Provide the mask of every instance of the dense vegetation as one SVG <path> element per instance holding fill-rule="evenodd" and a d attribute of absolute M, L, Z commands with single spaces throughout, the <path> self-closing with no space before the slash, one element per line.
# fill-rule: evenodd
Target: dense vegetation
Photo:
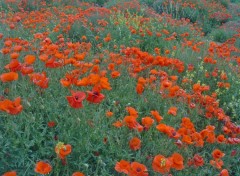
<path fill-rule="evenodd" d="M 239 22 L 240 10 L 238 2 L 223 0 L 203 0 L 152 0 L 112 1 L 94 0 L 90 1 L 66 0 L 2 0 L 0 4 L 0 51 L 0 159 L 0 174 L 6 176 L 55 175 L 53 176 L 113 175 L 148 176 L 163 175 L 218 175 L 225 176 L 240 173 L 239 155 L 240 131 L 240 39 Z"/>

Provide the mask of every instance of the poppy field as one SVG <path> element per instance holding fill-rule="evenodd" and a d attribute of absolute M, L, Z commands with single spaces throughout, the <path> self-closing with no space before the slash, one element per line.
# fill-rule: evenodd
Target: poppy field
<path fill-rule="evenodd" d="M 76 0 L 1 0 L 0 5 L 0 170 L 1 176 L 35 176 L 40 175 L 63 176 L 161 176 L 187 176 L 237 176 L 240 172 L 240 21 L 240 4 L 233 0 L 164 0 L 160 1 L 148 0 L 115 0 L 111 1 L 95 0 L 86 1 Z"/>

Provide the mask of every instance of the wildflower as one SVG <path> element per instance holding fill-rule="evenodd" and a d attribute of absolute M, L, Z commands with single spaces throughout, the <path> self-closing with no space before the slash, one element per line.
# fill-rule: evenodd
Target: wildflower
<path fill-rule="evenodd" d="M 122 161 L 116 163 L 115 168 L 116 171 L 120 173 L 123 173 L 128 174 L 130 169 L 130 162 L 124 160 L 120 160 Z"/>
<path fill-rule="evenodd" d="M 45 72 L 41 72 L 43 73 L 35 73 L 29 74 L 30 80 L 35 84 L 43 89 L 49 88 L 48 87 L 49 77 L 48 79 Z"/>
<path fill-rule="evenodd" d="M 86 176 L 81 172 L 75 172 L 71 175 L 74 176 Z"/>
<path fill-rule="evenodd" d="M 226 137 L 225 139 L 224 135 L 218 135 L 217 138 L 217 142 L 222 143 L 226 141 Z"/>
<path fill-rule="evenodd" d="M 168 109 L 168 114 L 176 116 L 177 114 L 177 112 L 178 108 L 176 107 L 170 107 L 169 111 Z"/>
<path fill-rule="evenodd" d="M 105 96 L 99 92 L 95 91 L 87 91 L 88 95 L 86 99 L 88 101 L 92 103 L 98 104 L 99 103 L 105 98 Z"/>
<path fill-rule="evenodd" d="M 156 119 L 158 123 L 162 122 L 160 121 L 163 120 L 163 117 L 159 115 L 158 111 L 151 111 L 152 116 Z"/>
<path fill-rule="evenodd" d="M 50 121 L 49 123 L 48 121 L 48 127 L 52 128 L 53 127 L 56 125 L 54 121 Z"/>
<path fill-rule="evenodd" d="M 169 159 L 171 160 L 172 164 L 172 166 L 171 167 L 177 170 L 182 170 L 184 168 L 183 157 L 178 153 L 174 153 Z"/>
<path fill-rule="evenodd" d="M 9 82 L 13 81 L 18 80 L 18 73 L 14 72 L 7 72 L 9 73 L 4 73 L 0 75 L 0 80 L 3 82 Z"/>
<path fill-rule="evenodd" d="M 130 166 L 131 166 L 129 173 L 129 176 L 148 176 L 147 170 L 148 171 L 145 165 L 141 164 L 137 162 L 132 162 Z"/>
<path fill-rule="evenodd" d="M 6 99 L 2 101 L 0 101 L 0 110 L 3 111 L 4 111 L 12 115 L 16 115 L 20 113 L 22 111 L 23 107 L 21 104 L 21 98 L 19 97 L 17 98 L 13 101 Z"/>
<path fill-rule="evenodd" d="M 129 145 L 132 150 L 136 150 L 140 149 L 141 145 L 141 140 L 139 138 L 135 137 L 133 138 L 129 141 Z"/>
<path fill-rule="evenodd" d="M 155 156 L 152 163 L 152 167 L 155 172 L 158 172 L 162 174 L 165 174 L 169 172 L 172 165 L 172 161 L 170 159 L 166 158 L 165 157 L 161 155 L 156 155 L 158 156 Z"/>
<path fill-rule="evenodd" d="M 130 115 L 135 117 L 136 119 L 138 117 L 138 113 L 136 109 L 132 107 L 126 107 L 126 109 Z"/>
<path fill-rule="evenodd" d="M 227 169 L 223 169 L 220 174 L 219 176 L 229 176 L 229 173 Z"/>
<path fill-rule="evenodd" d="M 36 59 L 37 58 L 33 55 L 26 55 L 25 58 L 24 62 L 28 65 L 30 65 L 34 63 Z"/>
<path fill-rule="evenodd" d="M 223 162 L 221 159 L 216 159 L 218 160 L 210 160 L 210 164 L 214 167 L 218 168 L 216 169 L 221 169 L 224 163 Z"/>
<path fill-rule="evenodd" d="M 123 126 L 122 122 L 121 121 L 117 121 L 112 124 L 112 125 L 116 127 L 117 128 L 119 128 Z"/>
<path fill-rule="evenodd" d="M 45 175 L 51 172 L 52 168 L 53 167 L 49 164 L 43 161 L 40 161 L 36 163 L 35 168 L 35 172 L 41 174 Z"/>
<path fill-rule="evenodd" d="M 19 53 L 15 52 L 14 52 L 10 55 L 11 59 L 17 59 L 19 57 Z"/>
<path fill-rule="evenodd" d="M 188 165 L 194 165 L 196 167 L 203 166 L 204 165 L 204 161 L 202 157 L 200 155 L 196 154 L 195 154 L 193 158 L 194 159 L 189 160 Z"/>
<path fill-rule="evenodd" d="M 113 116 L 113 112 L 109 111 L 107 111 L 105 115 L 107 116 L 105 117 L 112 117 Z"/>
<path fill-rule="evenodd" d="M 116 78 L 120 76 L 121 75 L 120 72 L 116 71 L 112 71 L 111 76 L 112 78 Z"/>
<path fill-rule="evenodd" d="M 123 120 L 126 126 L 130 129 L 137 129 L 138 131 L 142 131 L 143 129 L 143 127 L 136 121 L 136 117 L 132 116 L 125 116 L 124 120 Z"/>
<path fill-rule="evenodd" d="M 146 129 L 148 130 L 152 125 L 154 122 L 154 120 L 150 117 L 146 117 L 142 118 L 142 124 L 145 128 Z"/>
<path fill-rule="evenodd" d="M 221 151 L 219 149 L 215 149 L 212 153 L 212 157 L 215 159 L 219 159 L 223 157 L 225 154 Z"/>
<path fill-rule="evenodd" d="M 8 171 L 10 172 L 6 172 L 1 176 L 17 176 L 17 172 L 15 171 Z"/>
<path fill-rule="evenodd" d="M 67 99 L 70 106 L 74 108 L 82 108 L 82 106 L 83 108 L 82 101 L 85 99 L 86 95 L 85 93 L 80 91 L 75 91 L 77 92 L 72 91 L 72 96 L 66 96 Z"/>
<path fill-rule="evenodd" d="M 65 160 L 65 157 L 71 153 L 72 149 L 72 148 L 70 144 L 66 144 L 66 145 L 62 142 L 58 142 L 55 148 L 55 151 L 59 158 L 63 160 L 64 158 Z"/>

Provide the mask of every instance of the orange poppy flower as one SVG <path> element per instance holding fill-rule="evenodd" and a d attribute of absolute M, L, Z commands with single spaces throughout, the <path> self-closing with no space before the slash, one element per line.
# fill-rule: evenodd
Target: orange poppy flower
<path fill-rule="evenodd" d="M 36 59 L 37 58 L 33 55 L 26 55 L 24 61 L 26 64 L 30 65 L 34 63 Z"/>
<path fill-rule="evenodd" d="M 223 169 L 220 174 L 219 176 L 229 176 L 229 173 L 227 169 Z"/>
<path fill-rule="evenodd" d="M 17 176 L 17 175 L 16 171 L 8 171 L 10 172 L 6 172 L 1 176 Z"/>
<path fill-rule="evenodd" d="M 139 84 L 139 82 L 136 87 L 136 92 L 141 95 L 143 93 L 144 89 L 144 85 L 143 84 Z"/>
<path fill-rule="evenodd" d="M 163 119 L 163 117 L 159 115 L 158 111 L 151 111 L 152 116 L 156 119 L 159 124 Z"/>
<path fill-rule="evenodd" d="M 110 63 L 109 65 L 108 63 L 108 69 L 112 71 L 114 71 L 115 66 L 114 63 Z"/>
<path fill-rule="evenodd" d="M 105 96 L 102 94 L 96 91 L 87 91 L 88 95 L 86 99 L 88 101 L 92 103 L 98 104 L 99 103 L 104 100 Z"/>
<path fill-rule="evenodd" d="M 14 46 L 13 50 L 16 52 L 21 52 L 23 48 L 21 45 L 17 45 L 15 46 Z"/>
<path fill-rule="evenodd" d="M 71 145 L 70 144 L 66 144 L 66 145 L 62 142 L 58 142 L 55 148 L 55 152 L 56 152 L 59 158 L 63 159 L 68 155 L 71 153 L 72 149 Z"/>
<path fill-rule="evenodd" d="M 146 172 L 148 171 L 146 166 L 137 162 L 133 162 L 132 161 L 131 166 L 129 173 L 129 176 L 147 176 L 150 175 Z"/>
<path fill-rule="evenodd" d="M 9 73 L 4 73 L 0 75 L 0 80 L 3 82 L 9 82 L 13 81 L 18 80 L 18 73 L 14 72 L 7 72 Z"/>
<path fill-rule="evenodd" d="M 83 53 L 79 54 L 75 54 L 74 57 L 76 60 L 84 60 L 84 59 L 86 55 L 86 53 Z"/>
<path fill-rule="evenodd" d="M 218 169 L 222 169 L 222 167 L 224 164 L 222 160 L 220 159 L 216 160 L 210 160 L 210 164 L 214 167 L 216 167 Z"/>
<path fill-rule="evenodd" d="M 10 55 L 11 59 L 17 59 L 19 57 L 19 53 L 15 52 Z"/>
<path fill-rule="evenodd" d="M 182 155 L 181 155 L 178 153 L 174 153 L 169 159 L 171 160 L 172 164 L 172 166 L 171 167 L 177 170 L 182 170 L 184 167 L 183 159 Z"/>
<path fill-rule="evenodd" d="M 138 122 L 136 121 L 136 117 L 132 116 L 125 116 L 123 120 L 123 121 L 128 128 L 133 129 L 137 127 Z"/>
<path fill-rule="evenodd" d="M 43 161 L 40 161 L 36 163 L 35 168 L 35 172 L 41 174 L 45 175 L 51 172 L 52 168 L 53 167 L 49 164 Z"/>
<path fill-rule="evenodd" d="M 172 165 L 172 161 L 167 158 L 165 158 L 165 157 L 161 155 L 156 155 L 158 156 L 155 156 L 152 163 L 152 167 L 155 172 L 158 172 L 162 174 L 165 174 L 169 172 Z"/>
<path fill-rule="evenodd" d="M 141 148 L 141 140 L 139 138 L 136 137 L 132 138 L 129 142 L 129 147 L 133 150 L 137 150 Z"/>
<path fill-rule="evenodd" d="M 183 135 L 182 142 L 183 142 L 190 145 L 191 144 L 193 144 L 191 137 L 187 135 Z"/>
<path fill-rule="evenodd" d="M 13 101 L 6 99 L 2 101 L 0 101 L 0 110 L 4 111 L 12 115 L 16 115 L 20 113 L 22 111 L 23 107 L 21 104 L 21 98 L 19 97 L 17 98 Z"/>
<path fill-rule="evenodd" d="M 226 137 L 225 139 L 224 135 L 218 135 L 217 137 L 217 141 L 220 143 L 222 143 L 226 141 Z"/>
<path fill-rule="evenodd" d="M 225 155 L 221 150 L 217 149 L 215 149 L 212 153 L 212 157 L 215 159 L 219 159 L 223 157 Z"/>
<path fill-rule="evenodd" d="M 72 96 L 66 96 L 67 99 L 69 104 L 72 108 L 82 108 L 82 106 L 83 108 L 82 101 L 85 99 L 86 95 L 85 93 L 80 91 L 75 91 L 77 92 L 72 91 Z"/>
<path fill-rule="evenodd" d="M 130 129 L 136 129 L 140 132 L 144 131 L 143 130 L 143 126 L 139 124 L 136 120 L 136 117 L 132 116 L 125 116 L 125 118 L 123 120 L 124 124 Z"/>
<path fill-rule="evenodd" d="M 157 130 L 164 133 L 170 137 L 173 138 L 178 139 L 180 136 L 178 132 L 176 132 L 176 131 L 173 127 L 169 126 L 168 126 L 165 124 L 160 124 L 156 126 Z"/>
<path fill-rule="evenodd" d="M 111 76 L 112 78 L 116 78 L 120 76 L 121 75 L 120 72 L 116 71 L 112 71 Z"/>
<path fill-rule="evenodd" d="M 70 154 L 71 152 L 71 145 L 68 144 L 66 145 L 60 149 L 60 153 L 59 151 L 60 156 L 64 156 L 64 157 Z"/>
<path fill-rule="evenodd" d="M 35 73 L 29 74 L 30 80 L 36 85 L 42 88 L 43 89 L 44 89 L 48 88 L 49 78 L 47 78 L 46 73 L 47 72 L 43 72 L 41 73 Z"/>
<path fill-rule="evenodd" d="M 177 112 L 178 108 L 176 107 L 170 107 L 169 111 L 168 109 L 168 114 L 176 116 L 177 114 Z"/>
<path fill-rule="evenodd" d="M 122 161 L 116 163 L 115 168 L 116 171 L 120 173 L 123 173 L 128 174 L 130 169 L 130 162 L 124 160 L 120 160 Z"/>
<path fill-rule="evenodd" d="M 9 53 L 10 53 L 11 49 L 10 51 L 10 48 L 2 48 L 1 53 L 5 55 Z"/>
<path fill-rule="evenodd" d="M 107 111 L 106 114 L 107 117 L 112 117 L 113 116 L 113 112 L 109 111 Z"/>
<path fill-rule="evenodd" d="M 112 124 L 112 125 L 116 127 L 117 128 L 119 128 L 123 126 L 122 122 L 121 121 L 117 121 Z"/>
<path fill-rule="evenodd" d="M 146 117 L 142 118 L 142 125 L 146 128 L 144 129 L 149 129 L 152 125 L 154 122 L 154 120 L 150 117 Z"/>
<path fill-rule="evenodd" d="M 48 59 L 48 55 L 44 54 L 43 54 L 39 56 L 39 59 L 44 62 L 46 62 Z"/>
<path fill-rule="evenodd" d="M 4 46 L 9 47 L 13 46 L 12 45 L 12 41 L 11 40 L 7 40 L 4 42 Z"/>
<path fill-rule="evenodd" d="M 74 176 L 86 176 L 81 172 L 75 172 L 71 175 Z"/>
<path fill-rule="evenodd" d="M 130 115 L 131 116 L 133 116 L 137 118 L 138 117 L 138 113 L 136 109 L 132 107 L 126 107 L 126 109 Z"/>

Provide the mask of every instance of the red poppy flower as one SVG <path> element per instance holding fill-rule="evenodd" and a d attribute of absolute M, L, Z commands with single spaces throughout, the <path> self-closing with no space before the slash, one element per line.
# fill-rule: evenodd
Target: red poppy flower
<path fill-rule="evenodd" d="M 98 92 L 94 91 L 87 91 L 88 95 L 87 99 L 86 100 L 92 103 L 95 103 L 96 104 L 101 102 L 105 97 L 104 95 Z"/>
<path fill-rule="evenodd" d="M 137 162 L 133 162 L 132 161 L 131 166 L 129 173 L 129 176 L 147 176 L 150 175 L 146 172 L 148 171 L 146 166 Z"/>
<path fill-rule="evenodd" d="M 80 91 L 74 92 L 72 90 L 72 96 L 68 96 L 66 97 L 70 106 L 74 108 L 81 108 L 83 107 L 82 102 L 85 98 L 86 96 L 86 94 L 85 93 Z"/>
<path fill-rule="evenodd" d="M 203 166 L 204 165 L 204 161 L 202 157 L 200 155 L 196 154 L 195 154 L 193 158 L 193 163 L 196 167 Z"/>

